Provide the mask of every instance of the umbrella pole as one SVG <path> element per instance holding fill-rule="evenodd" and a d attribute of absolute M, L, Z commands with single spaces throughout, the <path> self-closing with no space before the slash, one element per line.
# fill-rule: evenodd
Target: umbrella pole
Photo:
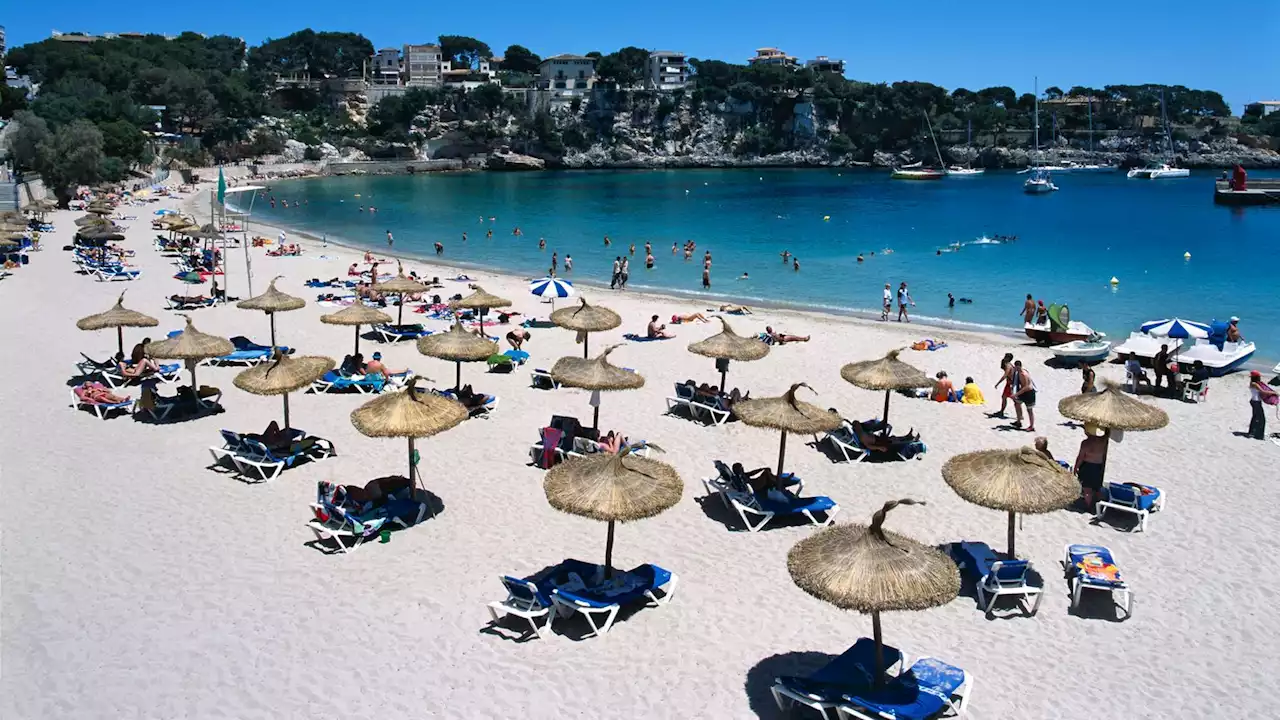
<path fill-rule="evenodd" d="M 891 391 L 886 389 L 885 394 L 885 399 L 882 419 L 883 425 L 882 435 L 886 437 L 889 435 L 889 423 L 888 425 L 890 397 Z"/>
<path fill-rule="evenodd" d="M 590 356 L 588 354 L 589 340 L 590 332 L 584 332 L 583 335 L 584 355 L 584 359 L 586 359 Z"/>
<path fill-rule="evenodd" d="M 274 312 L 268 312 L 270 323 L 270 334 L 271 344 L 273 351 L 273 355 L 276 344 L 276 339 L 274 319 Z"/>
<path fill-rule="evenodd" d="M 455 361 L 456 369 L 455 392 L 460 392 L 461 382 L 460 378 L 461 376 L 461 361 Z"/>
<path fill-rule="evenodd" d="M 284 429 L 286 430 L 290 429 L 289 399 L 289 394 L 284 392 L 283 396 Z"/>
<path fill-rule="evenodd" d="M 408 437 L 408 456 L 409 478 L 411 482 L 411 487 L 414 483 L 419 481 L 414 461 L 415 447 L 414 437 Z M 420 488 L 424 491 L 425 493 L 425 488 Z"/>
<path fill-rule="evenodd" d="M 720 389 L 722 393 L 727 395 L 727 387 L 726 383 L 727 369 L 727 361 L 725 367 L 721 372 L 721 378 Z M 784 436 L 784 443 L 785 441 L 785 434 Z"/>
<path fill-rule="evenodd" d="M 118 349 L 121 355 L 123 355 L 123 336 L 122 327 L 118 326 L 117 328 L 118 338 Z"/>
<path fill-rule="evenodd" d="M 612 554 L 614 542 L 615 522 L 611 519 L 608 524 L 605 560 L 605 572 L 604 576 L 606 580 L 610 579 L 612 575 Z"/>
<path fill-rule="evenodd" d="M 593 422 L 592 429 L 598 431 L 598 425 L 599 409 L 598 405 L 593 408 Z"/>
<path fill-rule="evenodd" d="M 1016 557 L 1015 552 L 1015 511 L 1008 511 L 1008 518 L 1007 543 L 1009 559 L 1013 559 Z"/>
<path fill-rule="evenodd" d="M 781 433 L 781 439 L 779 451 L 777 475 L 780 479 L 783 472 L 783 465 L 785 456 L 787 433 L 784 429 Z"/>
<path fill-rule="evenodd" d="M 871 612 L 873 625 L 873 634 L 875 646 L 875 660 L 874 685 L 879 688 L 883 683 L 883 672 L 884 664 L 882 635 L 879 610 Z"/>
<path fill-rule="evenodd" d="M 359 354 L 360 325 L 355 325 L 355 345 L 354 349 L 353 354 Z"/>
<path fill-rule="evenodd" d="M 397 324 L 402 326 L 403 322 L 403 315 L 404 293 L 400 293 L 398 296 L 398 309 Z"/>

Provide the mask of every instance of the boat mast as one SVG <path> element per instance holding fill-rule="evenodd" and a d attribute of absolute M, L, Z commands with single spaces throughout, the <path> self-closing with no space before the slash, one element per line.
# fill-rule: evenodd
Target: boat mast
<path fill-rule="evenodd" d="M 1091 153 L 1094 151 L 1093 136 L 1092 106 L 1092 98 L 1091 94 L 1088 98 L 1088 109 L 1089 131 L 1089 149 Z"/>
<path fill-rule="evenodd" d="M 924 115 L 928 127 L 932 142 L 933 142 L 940 167 L 945 169 L 945 164 L 941 155 L 940 150 L 933 132 L 930 119 L 926 111 Z"/>
<path fill-rule="evenodd" d="M 1039 128 L 1038 105 L 1038 76 L 1035 76 L 1034 113 L 1034 153 L 1037 160 L 1033 160 L 1033 164 L 1038 160 L 1039 144 Z"/>
<path fill-rule="evenodd" d="M 1161 107 L 1161 120 L 1165 137 L 1166 163 L 1171 164 L 1173 157 L 1173 147 L 1167 117 L 1165 102 L 1165 93 L 1162 88 L 1160 95 Z"/>

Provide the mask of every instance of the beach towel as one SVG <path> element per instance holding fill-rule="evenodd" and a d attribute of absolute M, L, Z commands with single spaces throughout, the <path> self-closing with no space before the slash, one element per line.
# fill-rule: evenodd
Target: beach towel
<path fill-rule="evenodd" d="M 633 333 L 628 333 L 623 336 L 626 340 L 634 342 L 646 342 L 673 339 L 669 337 L 649 337 Z"/>
<path fill-rule="evenodd" d="M 1121 581 L 1119 568 L 1114 564 L 1104 559 L 1096 553 L 1091 553 L 1082 557 L 1077 566 L 1083 575 L 1093 580 L 1109 583 L 1115 583 Z"/>

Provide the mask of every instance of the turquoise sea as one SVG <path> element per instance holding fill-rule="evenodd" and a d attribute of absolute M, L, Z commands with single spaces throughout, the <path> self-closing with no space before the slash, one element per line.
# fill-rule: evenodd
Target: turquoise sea
<path fill-rule="evenodd" d="M 545 275 L 553 252 L 573 258 L 572 280 L 608 284 L 612 260 L 635 244 L 630 287 L 700 294 L 703 251 L 713 252 L 712 295 L 750 301 L 877 316 L 883 284 L 907 281 L 921 319 L 1018 328 L 1024 295 L 1071 306 L 1072 316 L 1121 340 L 1142 321 L 1175 316 L 1202 321 L 1239 315 L 1243 334 L 1260 345 L 1257 359 L 1280 359 L 1280 326 L 1274 311 L 1280 295 L 1280 208 L 1229 209 L 1212 204 L 1212 173 L 1195 173 L 1188 179 L 1130 180 L 1122 173 L 1056 175 L 1059 193 L 1029 197 L 1020 189 L 1025 176 L 1004 172 L 932 182 L 891 181 L 885 171 L 805 169 L 787 170 L 718 170 L 467 173 L 385 177 L 360 176 L 276 182 L 252 207 L 255 220 L 291 227 L 351 245 L 386 249 L 386 231 L 394 233 L 396 252 L 429 257 L 434 241 L 445 244 L 445 262 L 497 268 L 531 276 Z M 1018 236 L 1007 244 L 968 244 L 984 235 Z M 692 261 L 670 250 L 690 239 L 698 244 Z M 655 268 L 644 269 L 644 242 L 652 242 Z M 799 257 L 800 271 L 780 261 L 784 249 Z M 974 301 L 948 309 L 947 293 Z M 958 242 L 958 251 L 936 253 Z"/>

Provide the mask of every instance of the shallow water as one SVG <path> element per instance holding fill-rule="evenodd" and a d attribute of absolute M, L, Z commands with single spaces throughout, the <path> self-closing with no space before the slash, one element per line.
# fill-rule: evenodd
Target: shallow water
<path fill-rule="evenodd" d="M 1228 209 L 1212 204 L 1212 172 L 1159 181 L 1128 180 L 1123 173 L 1055 175 L 1060 192 L 1032 197 L 1020 191 L 1024 176 L 1008 172 L 930 182 L 891 181 L 883 171 L 791 170 L 681 170 L 443 174 L 391 177 L 343 177 L 273 183 L 269 197 L 254 200 L 253 217 L 356 245 L 386 248 L 386 230 L 393 232 L 398 252 L 429 256 L 435 241 L 445 244 L 444 260 L 538 276 L 546 274 L 553 253 L 574 258 L 572 277 L 608 283 L 613 258 L 637 245 L 631 260 L 631 287 L 701 293 L 702 253 L 713 252 L 712 293 L 737 299 L 780 302 L 818 309 L 878 312 L 883 283 L 908 282 L 918 315 L 981 325 L 1019 326 L 1024 295 L 1071 306 L 1072 316 L 1121 340 L 1142 321 L 1174 316 L 1203 321 L 1239 314 L 1244 335 L 1259 344 L 1259 358 L 1280 358 L 1280 326 L 1270 312 L 1280 295 L 1280 208 Z M 975 238 L 1016 234 L 1012 244 L 973 244 Z M 698 245 L 691 261 L 670 249 L 691 239 Z M 655 268 L 644 269 L 644 242 L 652 242 Z M 799 272 L 778 257 L 785 249 L 800 258 Z M 974 302 L 947 308 L 947 292 Z M 959 250 L 936 254 L 958 242 Z"/>

